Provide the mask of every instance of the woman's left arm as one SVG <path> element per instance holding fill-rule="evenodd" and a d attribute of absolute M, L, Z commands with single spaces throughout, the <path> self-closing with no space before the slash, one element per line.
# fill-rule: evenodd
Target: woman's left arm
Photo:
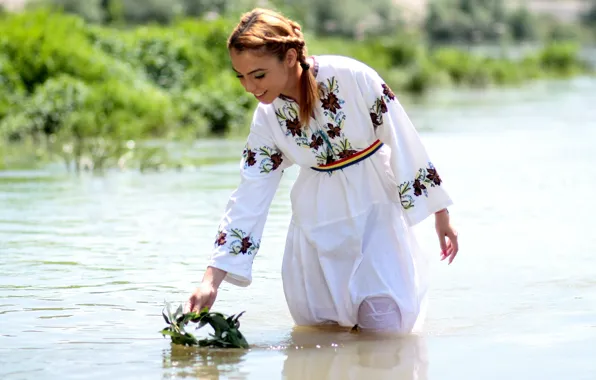
<path fill-rule="evenodd" d="M 391 89 L 373 69 L 364 69 L 355 75 L 358 81 L 359 88 L 367 104 L 371 125 L 377 138 L 390 147 L 391 152 L 390 165 L 395 178 L 405 220 L 411 226 L 415 225 L 434 214 L 436 228 L 440 243 L 442 259 L 448 258 L 452 261 L 458 250 L 457 235 L 450 223 L 447 207 L 452 206 L 452 201 L 444 185 L 443 178 L 439 175 L 439 171 L 432 161 L 417 131 L 397 97 Z"/>
<path fill-rule="evenodd" d="M 435 228 L 439 239 L 441 250 L 441 261 L 449 258 L 448 263 L 451 264 L 455 258 L 459 250 L 458 243 L 458 233 L 453 227 L 450 222 L 449 212 L 446 208 L 435 213 Z"/>

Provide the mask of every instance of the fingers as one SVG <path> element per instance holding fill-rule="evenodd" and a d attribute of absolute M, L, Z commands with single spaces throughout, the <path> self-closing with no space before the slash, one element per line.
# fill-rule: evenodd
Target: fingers
<path fill-rule="evenodd" d="M 456 232 L 452 230 L 447 235 L 450 241 L 449 254 L 448 256 L 449 258 L 448 264 L 451 264 L 455 258 L 457 254 L 459 249 L 458 242 L 458 237 L 457 232 Z"/>
<path fill-rule="evenodd" d="M 439 236 L 439 240 L 441 249 L 441 260 L 444 260 L 447 256 L 448 258 L 448 248 L 445 236 L 443 235 L 444 236 Z"/>
<path fill-rule="evenodd" d="M 184 307 L 184 313 L 195 312 L 199 312 L 200 304 L 200 303 L 195 294 L 193 294 L 185 304 Z"/>
<path fill-rule="evenodd" d="M 194 312 L 199 313 L 200 311 L 204 306 L 205 305 L 201 305 L 198 301 L 196 301 L 192 303 L 191 311 Z"/>
<path fill-rule="evenodd" d="M 196 298 L 193 294 L 190 299 L 185 303 L 184 309 L 184 313 L 189 313 L 197 310 L 197 305 Z"/>

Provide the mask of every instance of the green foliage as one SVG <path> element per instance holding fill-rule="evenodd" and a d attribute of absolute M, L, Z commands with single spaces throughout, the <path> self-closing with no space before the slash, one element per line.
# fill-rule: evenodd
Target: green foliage
<path fill-rule="evenodd" d="M 170 0 L 166 1 L 160 0 L 110 0 L 107 6 L 111 19 L 125 21 L 126 23 L 141 24 L 152 22 L 163 24 L 167 24 L 171 22 L 176 18 L 181 15 L 184 9 L 181 0 Z"/>
<path fill-rule="evenodd" d="M 184 9 L 184 13 L 188 16 L 202 16 L 206 13 L 210 12 L 214 12 L 220 14 L 225 13 L 229 6 L 231 2 L 227 0 L 182 0 L 182 4 Z"/>
<path fill-rule="evenodd" d="M 123 62 L 113 59 L 92 46 L 87 36 L 87 27 L 83 20 L 75 16 L 57 15 L 42 10 L 34 12 L 14 15 L 7 15 L 0 20 L 0 49 L 18 70 L 22 81 L 29 93 L 33 92 L 37 86 L 42 84 L 48 79 L 61 74 L 67 74 L 88 82 L 98 82 L 113 78 L 130 83 L 139 76 Z"/>
<path fill-rule="evenodd" d="M 525 7 L 521 7 L 511 12 L 508 18 L 508 22 L 511 36 L 515 41 L 534 40 L 538 39 L 539 36 L 538 23 L 537 17 L 533 14 Z"/>
<path fill-rule="evenodd" d="M 107 0 L 28 0 L 33 8 L 44 6 L 78 15 L 89 22 L 124 26 L 129 25 L 152 24 L 169 25 L 184 17 L 207 19 L 219 16 L 235 20 L 241 14 L 256 6 L 273 8 L 281 11 L 302 24 L 304 29 L 322 37 L 346 37 L 361 40 L 373 37 L 389 37 L 415 28 L 435 43 L 472 42 L 484 43 L 505 40 L 511 38 L 516 41 L 522 41 L 553 38 L 558 39 L 583 38 L 585 34 L 579 26 L 531 13 L 525 6 L 515 7 L 507 5 L 507 0 L 435 0 L 429 2 L 426 18 L 419 26 L 419 16 L 407 8 L 418 8 L 414 1 L 404 6 L 392 0 L 332 0 L 328 1 L 308 0 Z M 594 8 L 583 16 L 585 26 L 594 25 L 596 2 Z"/>
<path fill-rule="evenodd" d="M 181 345 L 220 348 L 235 348 L 248 349 L 249 345 L 243 335 L 239 330 L 240 324 L 239 319 L 244 312 L 227 317 L 220 313 L 210 312 L 206 307 L 199 313 L 194 312 L 184 313 L 181 304 L 173 314 L 169 306 L 171 305 L 167 304 L 162 313 L 163 318 L 169 326 L 160 331 L 165 336 L 170 336 L 172 343 Z M 209 324 L 213 330 L 209 338 L 202 339 L 198 339 L 192 334 L 185 330 L 186 325 L 190 322 L 198 323 L 197 330 Z"/>
<path fill-rule="evenodd" d="M 244 133 L 249 126 L 256 99 L 246 92 L 231 71 L 225 39 L 237 20 L 224 18 L 211 21 L 178 20 L 168 25 L 147 25 L 125 28 L 86 23 L 81 17 L 38 9 L 18 14 L 0 15 L 0 140 L 36 145 L 51 156 L 60 158 L 70 167 L 102 170 L 109 167 L 137 167 L 142 170 L 160 169 L 171 156 L 148 142 L 157 139 L 191 140 L 211 135 L 221 136 Z M 547 75 L 571 75 L 587 69 L 579 60 L 577 46 L 557 43 L 519 61 L 485 57 L 455 48 L 426 46 L 424 36 L 412 32 L 388 37 L 369 36 L 358 42 L 336 37 L 307 36 L 309 54 L 337 54 L 353 57 L 376 69 L 396 91 L 423 94 L 430 88 L 446 83 L 469 86 L 518 83 L 524 80 Z M 101 1 L 99 5 L 106 9 L 118 3 Z M 500 14 L 498 8 L 490 14 Z"/>
<path fill-rule="evenodd" d="M 86 0 L 82 1 L 78 0 L 29 0 L 27 6 L 29 9 L 44 8 L 48 8 L 60 12 L 60 11 L 77 15 L 89 22 L 99 23 L 104 21 L 105 17 L 104 11 L 101 6 L 102 0 Z"/>
<path fill-rule="evenodd" d="M 117 22 L 131 24 L 140 24 L 151 23 L 168 24 L 183 13 L 184 7 L 182 0 L 91 0 L 34 0 L 29 3 L 29 8 L 47 7 L 57 11 L 62 11 L 78 15 L 87 21 L 96 23 L 109 22 Z"/>
<path fill-rule="evenodd" d="M 478 42 L 497 41 L 510 36 L 516 40 L 530 40 L 536 38 L 538 34 L 538 25 L 537 18 L 524 7 L 508 11 L 504 0 L 444 0 L 431 2 L 425 26 L 429 39 L 435 42 Z"/>
<path fill-rule="evenodd" d="M 596 28 L 596 0 L 591 0 L 591 5 L 588 9 L 582 16 L 582 20 L 584 24 L 590 27 L 595 28 Z"/>
<path fill-rule="evenodd" d="M 132 152 L 125 146 L 128 140 L 136 141 L 135 155 L 144 148 L 139 139 L 156 138 L 193 138 L 245 130 L 254 100 L 246 94 L 240 84 L 222 63 L 228 59 L 225 40 L 228 23 L 220 21 L 207 22 L 183 21 L 171 27 L 147 26 L 122 30 L 87 24 L 80 18 L 40 9 L 22 14 L 6 15 L 0 20 L 0 86 L 0 135 L 13 141 L 26 139 L 32 136 L 50 146 L 57 155 L 78 168 L 81 160 L 88 160 L 93 168 L 103 168 L 108 161 L 115 162 Z M 164 154 L 150 149 L 143 152 L 151 160 Z"/>
<path fill-rule="evenodd" d="M 305 0 L 289 0 L 283 2 L 289 14 L 295 15 L 296 19 L 302 21 L 306 29 L 312 31 L 320 36 L 337 36 L 361 39 L 376 36 L 386 36 L 394 34 L 404 27 L 405 22 L 401 8 L 397 7 L 392 0 L 371 0 L 367 1 L 353 0 L 331 1 Z"/>
<path fill-rule="evenodd" d="M 576 59 L 579 52 L 579 46 L 573 43 L 553 43 L 548 46 L 538 54 L 538 61 L 543 69 L 556 75 L 561 75 L 566 76 L 578 73 L 584 70 L 583 64 Z"/>
<path fill-rule="evenodd" d="M 254 98 L 247 93 L 240 87 L 236 85 L 237 80 L 230 73 L 222 73 L 200 86 L 186 90 L 177 97 L 178 108 L 183 122 L 186 124 L 194 119 L 197 114 L 209 121 L 211 132 L 219 135 L 241 131 L 245 130 L 245 126 L 251 121 L 248 118 L 250 114 L 250 110 L 256 105 Z"/>
<path fill-rule="evenodd" d="M 11 62 L 5 55 L 0 54 L 0 120 L 9 113 L 11 109 L 15 108 L 21 102 L 25 94 L 24 88 L 25 89 L 18 71 Z"/>

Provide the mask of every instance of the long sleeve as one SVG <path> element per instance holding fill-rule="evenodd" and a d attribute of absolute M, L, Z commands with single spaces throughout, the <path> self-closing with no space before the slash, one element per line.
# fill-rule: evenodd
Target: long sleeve
<path fill-rule="evenodd" d="M 230 197 L 216 235 L 211 258 L 208 265 L 228 272 L 225 281 L 238 286 L 248 286 L 252 281 L 252 263 L 260 247 L 262 235 L 271 203 L 279 184 L 283 172 L 290 164 L 286 158 L 276 147 L 272 139 L 268 137 L 265 128 L 253 122 L 241 159 L 241 176 L 239 185 Z"/>
<path fill-rule="evenodd" d="M 441 178 L 437 169 L 431 160 L 415 128 L 398 99 L 389 87 L 375 71 L 369 68 L 357 74 L 358 84 L 365 99 L 376 137 L 391 148 L 391 168 L 396 181 L 401 203 L 406 220 L 410 226 L 417 224 L 436 212 L 451 205 L 452 201 L 445 189 Z"/>

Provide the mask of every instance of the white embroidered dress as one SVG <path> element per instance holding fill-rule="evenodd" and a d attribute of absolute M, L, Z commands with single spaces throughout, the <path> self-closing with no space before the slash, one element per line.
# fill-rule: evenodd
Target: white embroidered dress
<path fill-rule="evenodd" d="M 386 296 L 396 301 L 401 315 L 400 331 L 412 331 L 422 312 L 428 281 L 424 256 L 417 246 L 411 227 L 435 212 L 451 205 L 451 201 L 414 127 L 392 91 L 372 68 L 351 58 L 336 56 L 316 56 L 316 78 L 321 87 L 315 117 L 307 128 L 298 127 L 298 105 L 292 100 L 279 98 L 269 105 L 260 104 L 256 109 L 243 155 L 240 184 L 230 199 L 220 225 L 209 265 L 227 271 L 226 281 L 239 286 L 248 286 L 251 282 L 252 263 L 258 250 L 269 209 L 284 169 L 294 164 L 300 165 L 300 172 L 291 192 L 292 218 L 287 237 L 282 269 L 283 286 L 290 313 L 298 326 L 332 322 L 351 327 L 357 323 L 359 305 L 367 297 Z M 343 169 L 330 172 L 319 172 L 311 168 L 339 161 L 371 146 L 377 139 L 385 145 L 369 157 Z"/>

